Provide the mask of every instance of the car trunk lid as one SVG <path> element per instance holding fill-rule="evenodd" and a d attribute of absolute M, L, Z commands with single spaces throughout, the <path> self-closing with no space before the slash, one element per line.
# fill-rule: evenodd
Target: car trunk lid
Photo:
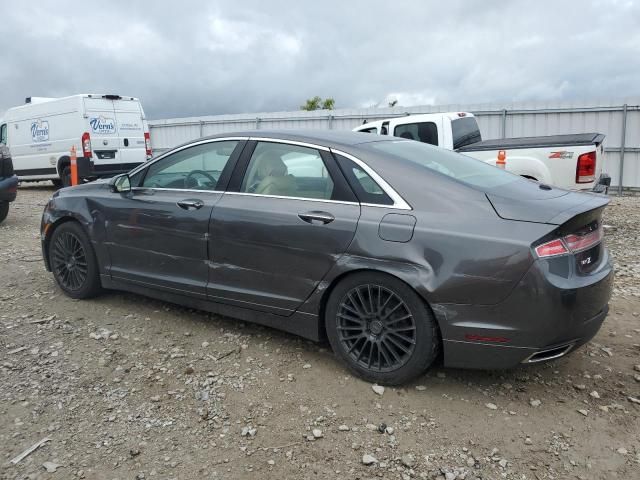
<path fill-rule="evenodd" d="M 609 203 L 609 199 L 605 196 L 589 193 L 572 192 L 531 181 L 525 181 L 504 185 L 492 191 L 485 191 L 487 198 L 498 215 L 504 219 L 557 225 L 561 225 L 579 213 L 603 207 Z"/>

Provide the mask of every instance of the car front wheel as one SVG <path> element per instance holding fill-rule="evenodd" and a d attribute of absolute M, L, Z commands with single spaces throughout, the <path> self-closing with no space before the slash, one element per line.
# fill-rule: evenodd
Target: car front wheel
<path fill-rule="evenodd" d="M 55 229 L 49 242 L 49 260 L 52 271 L 57 284 L 68 296 L 78 299 L 90 298 L 98 294 L 101 290 L 98 267 L 93 248 L 88 237 L 80 225 L 73 221 L 69 221 Z"/>
<path fill-rule="evenodd" d="M 422 374 L 434 361 L 438 354 L 439 342 L 436 322 L 429 308 L 413 289 L 395 277 L 375 272 L 363 272 L 349 276 L 339 283 L 330 294 L 325 310 L 325 324 L 328 338 L 334 351 L 355 374 L 368 381 L 389 385 L 403 384 Z"/>

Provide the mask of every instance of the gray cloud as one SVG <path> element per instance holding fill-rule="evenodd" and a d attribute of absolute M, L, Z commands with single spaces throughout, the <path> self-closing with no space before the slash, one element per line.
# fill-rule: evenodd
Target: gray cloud
<path fill-rule="evenodd" d="M 106 2 L 23 2 L 3 3 L 0 22 L 0 111 L 23 102 L 26 96 L 60 96 L 84 92 L 112 92 L 141 97 L 149 118 L 297 109 L 310 95 L 333 96 L 338 107 L 371 106 L 396 97 L 401 105 L 468 102 L 478 103 L 505 100 L 597 98 L 640 94 L 640 3 L 632 1 L 462 1 L 335 1 L 309 2 L 253 0 L 205 2 L 179 1 L 136 2 L 113 0 Z"/>

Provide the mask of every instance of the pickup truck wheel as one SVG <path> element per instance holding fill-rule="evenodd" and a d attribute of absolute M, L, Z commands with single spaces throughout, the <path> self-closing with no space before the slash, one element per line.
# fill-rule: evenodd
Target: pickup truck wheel
<path fill-rule="evenodd" d="M 71 221 L 63 224 L 55 229 L 49 242 L 49 258 L 52 271 L 57 284 L 70 298 L 81 299 L 95 297 L 101 290 L 98 267 L 93 248 L 87 235 L 78 223 Z"/>
<path fill-rule="evenodd" d="M 347 277 L 336 286 L 330 294 L 325 311 L 325 325 L 328 338 L 334 351 L 355 374 L 368 381 L 386 385 L 398 385 L 406 383 L 424 372 L 436 359 L 439 349 L 439 340 L 435 318 L 428 307 L 413 289 L 400 280 L 385 274 L 374 272 L 362 272 Z"/>
<path fill-rule="evenodd" d="M 9 202 L 0 201 L 0 223 L 4 221 L 6 218 L 8 214 L 9 208 Z"/>

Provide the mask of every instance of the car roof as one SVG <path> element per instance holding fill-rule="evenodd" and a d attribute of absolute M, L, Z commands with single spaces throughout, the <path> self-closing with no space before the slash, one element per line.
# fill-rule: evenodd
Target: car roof
<path fill-rule="evenodd" d="M 250 137 L 253 139 L 270 139 L 288 140 L 313 144 L 329 147 L 345 147 L 354 146 L 365 143 L 384 141 L 391 139 L 367 133 L 336 130 L 313 130 L 309 129 L 289 130 L 261 130 L 230 132 L 204 137 L 197 141 L 212 139 L 231 137 Z M 187 143 L 192 143 L 196 140 L 189 142 Z"/>

